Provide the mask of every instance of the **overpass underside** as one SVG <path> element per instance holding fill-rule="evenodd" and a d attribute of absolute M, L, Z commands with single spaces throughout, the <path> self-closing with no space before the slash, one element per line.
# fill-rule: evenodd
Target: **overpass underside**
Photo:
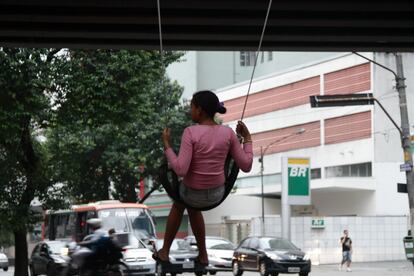
<path fill-rule="evenodd" d="M 34 1 L 24 0 L 0 0 L 0 46 L 29 47 L 113 48 L 122 49 L 159 49 L 157 6 L 157 0 L 75 0 L 67 1 L 45 0 Z M 267 28 L 263 43 L 262 50 L 283 51 L 414 51 L 414 1 L 345 1 L 301 0 L 279 1 L 273 0 Z M 168 50 L 256 50 L 269 1 L 259 0 L 160 0 L 164 47 Z"/>

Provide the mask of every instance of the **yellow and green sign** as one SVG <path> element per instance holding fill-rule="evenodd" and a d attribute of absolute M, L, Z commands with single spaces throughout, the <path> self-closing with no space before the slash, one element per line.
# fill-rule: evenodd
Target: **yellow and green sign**
<path fill-rule="evenodd" d="M 288 201 L 289 205 L 310 205 L 311 201 L 310 194 L 311 196 L 310 187 L 310 158 L 284 158 L 284 167 L 283 171 L 284 175 L 284 186 L 287 190 Z"/>

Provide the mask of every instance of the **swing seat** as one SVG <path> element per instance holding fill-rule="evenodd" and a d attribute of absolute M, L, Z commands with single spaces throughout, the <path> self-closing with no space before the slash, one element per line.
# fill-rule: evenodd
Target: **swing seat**
<path fill-rule="evenodd" d="M 225 175 L 225 189 L 223 197 L 220 201 L 214 204 L 201 208 L 192 206 L 184 201 L 180 196 L 179 189 L 180 185 L 184 185 L 179 179 L 174 171 L 168 167 L 168 163 L 164 162 L 160 167 L 159 172 L 159 179 L 160 183 L 163 187 L 171 199 L 182 204 L 183 205 L 188 208 L 201 211 L 205 211 L 210 210 L 216 207 L 222 203 L 227 197 L 229 195 L 233 188 L 239 172 L 239 168 L 229 154 L 226 160 L 224 169 Z"/>

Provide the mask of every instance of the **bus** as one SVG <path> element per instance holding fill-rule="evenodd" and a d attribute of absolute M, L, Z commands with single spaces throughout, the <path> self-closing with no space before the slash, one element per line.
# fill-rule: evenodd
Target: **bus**
<path fill-rule="evenodd" d="M 124 203 L 114 200 L 109 200 L 80 205 L 73 205 L 69 210 L 46 211 L 45 218 L 42 228 L 42 239 L 51 240 L 69 240 L 78 242 L 83 240 L 84 237 L 92 233 L 91 229 L 87 223 L 87 220 L 93 218 L 100 218 L 102 221 L 102 228 L 108 230 L 113 229 L 118 233 L 131 233 L 137 238 L 146 242 L 152 241 L 156 241 L 155 219 L 148 207 L 144 204 L 130 203 Z"/>

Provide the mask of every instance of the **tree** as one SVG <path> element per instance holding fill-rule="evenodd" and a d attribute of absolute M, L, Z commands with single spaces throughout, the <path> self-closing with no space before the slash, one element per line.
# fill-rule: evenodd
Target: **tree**
<path fill-rule="evenodd" d="M 161 132 L 168 122 L 179 133 L 190 121 L 180 104 L 181 88 L 166 78 L 161 66 L 159 53 L 154 51 L 98 50 L 69 50 L 68 55 L 68 74 L 61 82 L 61 87 L 65 87 L 64 96 L 59 104 L 56 126 L 48 135 L 48 142 L 52 155 L 56 180 L 66 184 L 75 202 L 86 202 L 107 199 L 111 195 L 123 201 L 137 202 L 137 186 L 139 178 L 156 174 L 163 155 L 161 140 Z M 170 52 L 165 54 L 164 59 L 166 66 L 180 58 L 181 54 Z M 142 173 L 137 168 L 143 164 L 146 170 Z"/>
<path fill-rule="evenodd" d="M 43 143 L 39 139 L 42 129 L 46 128 L 50 122 L 53 106 L 50 100 L 55 91 L 60 90 L 56 85 L 56 79 L 61 77 L 62 58 L 58 55 L 59 49 L 28 49 L 0 48 L 0 191 L 0 222 L 3 227 L 8 226 L 13 233 L 16 253 L 15 268 L 15 275 L 27 275 L 28 260 L 27 253 L 27 243 L 26 238 L 28 230 L 38 217 L 33 215 L 29 206 L 35 197 L 43 198 L 47 197 L 47 190 L 51 185 L 48 163 L 49 157 Z"/>

